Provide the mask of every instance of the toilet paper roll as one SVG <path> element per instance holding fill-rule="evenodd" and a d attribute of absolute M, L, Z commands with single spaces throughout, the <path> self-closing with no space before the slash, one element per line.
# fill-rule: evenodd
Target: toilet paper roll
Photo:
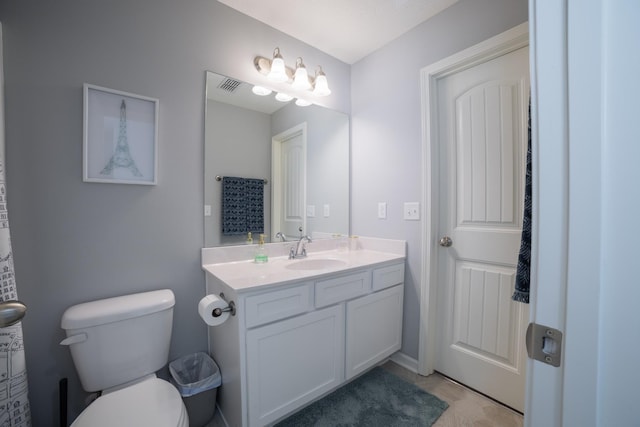
<path fill-rule="evenodd" d="M 228 307 L 228 303 L 215 295 L 207 295 L 201 299 L 198 305 L 198 313 L 205 323 L 211 326 L 217 326 L 225 322 L 230 315 L 230 311 L 224 311 L 217 315 L 216 309 L 222 310 Z"/>

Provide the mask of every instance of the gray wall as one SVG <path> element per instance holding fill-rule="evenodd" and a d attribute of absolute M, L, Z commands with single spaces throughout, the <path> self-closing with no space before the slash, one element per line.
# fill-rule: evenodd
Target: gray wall
<path fill-rule="evenodd" d="M 344 111 L 350 111 L 349 66 L 279 32 L 235 12 L 213 0 L 192 0 L 177 2 L 170 0 L 65 0 L 57 1 L 0 1 L 0 17 L 4 34 L 4 52 L 8 202 L 19 297 L 30 307 L 23 324 L 34 426 L 58 425 L 58 380 L 69 377 L 71 416 L 82 408 L 84 398 L 67 349 L 58 345 L 64 334 L 59 325 L 63 311 L 71 305 L 88 300 L 160 288 L 171 288 L 176 296 L 171 358 L 208 348 L 205 324 L 197 317 L 196 304 L 205 291 L 199 251 L 203 244 L 203 145 L 205 70 L 212 70 L 253 83 L 257 76 L 252 63 L 254 55 L 268 55 L 279 45 L 288 62 L 301 55 L 308 64 L 323 64 L 334 93 L 325 100 L 329 106 Z M 82 183 L 82 86 L 84 82 L 159 99 L 159 177 L 157 186 Z"/>
<path fill-rule="evenodd" d="M 526 21 L 528 12 L 527 0 L 463 0 L 372 54 L 352 66 L 352 232 L 359 235 L 403 239 L 408 242 L 408 266 L 406 274 L 403 338 L 402 352 L 413 358 L 418 358 L 420 300 L 421 248 L 421 222 L 402 220 L 403 202 L 421 201 L 422 221 L 430 220 L 424 216 L 424 203 L 422 199 L 421 160 L 422 155 L 420 69 Z M 377 220 L 377 202 L 387 202 L 387 219 Z"/>

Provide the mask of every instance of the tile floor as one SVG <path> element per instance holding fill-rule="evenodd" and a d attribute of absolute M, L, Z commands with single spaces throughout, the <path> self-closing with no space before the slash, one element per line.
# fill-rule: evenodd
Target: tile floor
<path fill-rule="evenodd" d="M 426 377 L 418 375 L 390 361 L 382 365 L 382 367 L 447 402 L 449 407 L 436 422 L 433 427 L 523 427 L 523 419 L 522 415 L 489 399 L 484 396 L 446 378 L 437 373 Z M 226 427 L 217 410 L 215 416 L 206 427 Z"/>
<path fill-rule="evenodd" d="M 418 375 L 392 362 L 386 362 L 382 367 L 443 400 L 449 404 L 449 408 L 443 413 L 433 426 L 434 427 L 523 427 L 523 415 L 510 409 L 437 373 L 426 377 Z"/>

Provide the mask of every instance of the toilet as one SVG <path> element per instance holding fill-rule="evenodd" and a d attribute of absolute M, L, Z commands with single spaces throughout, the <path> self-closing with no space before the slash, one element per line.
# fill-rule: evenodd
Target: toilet
<path fill-rule="evenodd" d="M 186 409 L 179 392 L 171 383 L 157 377 L 155 373 L 167 364 L 172 330 L 173 310 L 175 298 L 171 290 L 166 289 L 93 301 L 72 306 L 65 311 L 62 317 L 61 326 L 66 332 L 67 337 L 59 344 L 69 346 L 74 364 L 84 390 L 88 392 L 100 392 L 100 396 L 89 405 L 72 424 L 72 427 L 143 426 L 166 427 L 188 427 L 189 423 Z"/>

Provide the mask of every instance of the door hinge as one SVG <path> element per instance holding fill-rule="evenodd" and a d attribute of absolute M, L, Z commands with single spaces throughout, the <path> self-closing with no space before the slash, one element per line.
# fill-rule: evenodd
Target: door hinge
<path fill-rule="evenodd" d="M 526 334 L 526 345 L 528 357 L 546 363 L 555 367 L 559 367 L 561 363 L 563 334 L 557 329 L 534 323 L 529 323 Z"/>

